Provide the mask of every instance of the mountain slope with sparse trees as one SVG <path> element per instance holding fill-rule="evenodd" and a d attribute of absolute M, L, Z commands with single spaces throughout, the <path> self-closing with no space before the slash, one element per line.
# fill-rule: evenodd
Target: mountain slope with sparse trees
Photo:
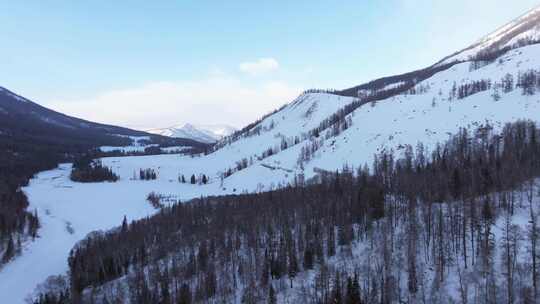
<path fill-rule="evenodd" d="M 92 234 L 73 249 L 69 259 L 69 287 L 56 297 L 67 297 L 75 303 L 111 302 L 132 303 L 256 303 L 295 301 L 306 303 L 388 303 L 411 302 L 448 303 L 453 301 L 485 303 L 527 302 L 538 296 L 537 260 L 539 189 L 535 180 L 540 174 L 540 131 L 535 123 L 523 121 L 505 126 L 502 134 L 495 134 L 489 126 L 473 130 L 464 129 L 430 153 L 420 145 L 415 149 L 408 147 L 404 158 L 396 158 L 391 152 L 378 155 L 372 167 L 348 168 L 322 176 L 318 180 L 265 193 L 203 198 L 165 208 L 153 217 L 130 223 L 124 222 L 119 228 L 109 232 Z"/>

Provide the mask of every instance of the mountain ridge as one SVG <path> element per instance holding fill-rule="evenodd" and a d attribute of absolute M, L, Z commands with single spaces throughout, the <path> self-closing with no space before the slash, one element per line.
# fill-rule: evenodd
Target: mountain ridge
<path fill-rule="evenodd" d="M 236 128 L 228 125 L 220 124 L 196 124 L 186 123 L 186 124 L 169 127 L 168 128 L 154 129 L 146 130 L 150 133 L 171 137 L 187 138 L 210 144 L 216 143 L 223 138 L 230 135 L 236 131 Z"/>
<path fill-rule="evenodd" d="M 511 48 L 540 39 L 540 5 L 530 10 L 524 14 L 514 19 L 485 36 L 469 46 L 444 58 L 436 64 L 441 65 L 457 61 L 467 61 L 482 53 L 495 51 L 506 48 Z"/>
<path fill-rule="evenodd" d="M 68 142 L 73 144 L 91 147 L 106 145 L 129 145 L 132 141 L 130 137 L 149 136 L 150 140 L 156 143 L 167 143 L 171 145 L 199 145 L 199 143 L 189 139 L 172 139 L 162 136 L 118 126 L 98 123 L 70 116 L 50 109 L 17 94 L 4 87 L 0 87 L 0 137 L 23 138 L 52 143 Z"/>

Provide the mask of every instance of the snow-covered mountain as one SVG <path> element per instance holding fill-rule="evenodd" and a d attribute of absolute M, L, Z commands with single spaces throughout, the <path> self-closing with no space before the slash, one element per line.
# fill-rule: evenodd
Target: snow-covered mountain
<path fill-rule="evenodd" d="M 472 129 L 488 124 L 500 131 L 505 123 L 523 119 L 540 120 L 540 102 L 537 94 L 527 95 L 521 85 L 523 75 L 531 70 L 540 70 L 540 43 L 511 50 L 495 61 L 477 68 L 473 62 L 463 62 L 437 73 L 407 90 L 387 97 L 384 89 L 369 94 L 382 97 L 363 104 L 364 99 L 323 93 L 311 93 L 302 96 L 279 111 L 269 116 L 236 138 L 223 141 L 218 144 L 219 149 L 205 158 L 203 162 L 220 158 L 221 170 L 231 168 L 233 174 L 225 179 L 225 183 L 235 187 L 245 187 L 252 191 L 266 189 L 272 184 L 291 182 L 295 175 L 301 174 L 308 178 L 314 176 L 321 170 L 335 171 L 346 164 L 356 167 L 372 163 L 373 155 L 383 150 L 393 150 L 398 154 L 408 145 L 414 146 L 419 142 L 423 142 L 427 149 L 433 149 L 437 143 L 446 140 L 449 134 L 456 134 L 463 126 Z M 236 165 L 237 162 L 247 164 L 246 169 Z M 215 173 L 223 172 L 217 167 Z"/>
<path fill-rule="evenodd" d="M 149 130 L 149 132 L 165 136 L 179 138 L 188 138 L 197 141 L 205 143 L 214 143 L 220 140 L 224 137 L 228 136 L 232 134 L 236 131 L 236 128 L 226 125 L 219 124 L 211 125 L 196 125 L 187 123 L 183 125 L 160 129 Z"/>
<path fill-rule="evenodd" d="M 128 136 L 143 136 L 148 134 L 142 132 L 114 126 L 95 123 L 59 113 L 44 107 L 12 92 L 5 88 L 0 87 L 0 133 L 17 135 L 21 133 L 33 133 L 34 137 L 40 135 L 45 136 L 49 134 L 56 137 L 60 134 L 67 138 L 73 138 L 80 140 L 114 141 L 112 134 Z"/>
<path fill-rule="evenodd" d="M 440 64 L 443 64 L 458 61 L 465 61 L 485 52 L 491 52 L 502 49 L 514 47 L 528 43 L 532 41 L 538 41 L 540 38 L 540 7 L 537 7 L 507 24 L 501 27 L 492 33 L 484 37 L 477 42 L 457 53 L 443 59 Z"/>
<path fill-rule="evenodd" d="M 168 146 L 206 146 L 190 139 L 178 138 L 170 138 L 117 126 L 101 124 L 66 115 L 52 110 L 42 106 L 5 88 L 0 87 L 0 142 L 7 136 L 35 142 L 59 144 L 74 144 L 94 147 L 103 145 L 112 146 L 130 145 L 134 138 L 146 138 L 147 143 L 164 144 Z"/>
<path fill-rule="evenodd" d="M 506 123 L 524 119 L 540 122 L 540 44 L 534 44 L 539 37 L 540 9 L 535 9 L 461 52 L 443 59 L 440 63 L 426 69 L 401 75 L 383 78 L 346 90 L 333 93 L 323 92 L 312 92 L 304 94 L 282 108 L 241 130 L 220 140 L 212 153 L 195 157 L 168 155 L 136 157 L 104 158 L 103 163 L 121 177 L 117 183 L 98 183 L 83 185 L 69 181 L 69 164 L 39 175 L 25 190 L 30 200 L 30 208 L 44 215 L 42 219 L 43 227 L 38 242 L 30 244 L 25 252 L 0 273 L 0 294 L 9 293 L 17 304 L 38 283 L 46 279 L 48 275 L 63 273 L 68 270 L 66 260 L 70 250 L 77 241 L 92 231 L 117 226 L 124 215 L 131 219 L 143 217 L 154 212 L 145 200 L 149 193 L 156 192 L 172 200 L 184 200 L 210 195 L 222 195 L 246 192 L 267 191 L 296 181 L 298 177 L 311 178 L 322 172 L 339 170 L 345 165 L 357 167 L 372 163 L 374 155 L 384 150 L 402 154 L 408 147 L 423 143 L 425 148 L 432 151 L 436 145 L 465 127 L 471 130 L 488 126 L 500 132 Z M 209 183 L 200 185 L 178 183 L 179 176 L 203 175 L 209 177 Z M 153 168 L 157 173 L 157 179 L 143 182 L 132 177 L 140 168 Z M 502 52 L 495 52 L 496 60 L 474 61 L 475 56 L 482 52 L 505 49 L 508 45 L 513 47 Z M 23 275 L 29 265 L 39 265 L 30 278 Z M 51 255 L 44 247 L 53 241 L 55 245 L 55 254 Z M 195 127 L 190 126 L 184 135 L 194 136 Z M 449 293 L 457 294 L 456 286 L 448 285 Z M 66 232 L 66 222 L 74 232 Z M 40 263 L 45 255 L 50 263 Z M 209 138 L 217 139 L 204 132 L 198 132 Z M 170 129 L 168 136 L 176 136 Z"/>

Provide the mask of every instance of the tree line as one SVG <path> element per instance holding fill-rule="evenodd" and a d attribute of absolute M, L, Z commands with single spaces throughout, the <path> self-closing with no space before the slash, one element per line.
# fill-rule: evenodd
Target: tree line
<path fill-rule="evenodd" d="M 537 254 L 538 229 L 532 203 L 535 189 L 530 179 L 540 175 L 540 131 L 534 123 L 525 121 L 506 125 L 499 135 L 488 125 L 473 131 L 463 129 L 448 141 L 436 146 L 431 153 L 421 144 L 414 149 L 408 145 L 398 159 L 391 150 L 378 154 L 371 168 L 345 168 L 340 172 L 322 174 L 314 181 L 292 185 L 271 192 L 202 198 L 164 208 L 154 216 L 122 225 L 120 229 L 91 235 L 72 250 L 69 259 L 71 288 L 65 292 L 73 303 L 107 300 L 113 302 L 128 298 L 134 303 L 183 303 L 230 302 L 237 298 L 245 303 L 274 303 L 293 289 L 296 300 L 306 303 L 361 303 L 442 302 L 445 298 L 444 285 L 452 277 L 458 277 L 460 300 L 474 298 L 477 303 L 525 302 L 537 298 L 538 273 Z M 531 208 L 530 224 L 524 241 L 510 221 L 496 245 L 492 228 L 497 218 L 510 216 L 523 208 Z M 517 260 L 516 251 L 523 242 L 528 242 L 527 253 L 533 262 L 529 268 Z M 126 279 L 108 292 L 101 287 L 121 277 Z M 497 279 L 496 261 L 500 260 L 504 279 Z M 353 258 L 360 243 L 365 247 L 361 258 Z M 313 280 L 307 279 L 305 273 L 312 273 Z"/>

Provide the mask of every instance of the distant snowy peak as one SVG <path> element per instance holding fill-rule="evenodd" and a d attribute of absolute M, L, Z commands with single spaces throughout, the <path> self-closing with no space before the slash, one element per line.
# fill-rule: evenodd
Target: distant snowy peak
<path fill-rule="evenodd" d="M 214 138 L 218 140 L 230 135 L 237 131 L 237 128 L 228 125 L 220 124 L 216 124 L 212 125 L 190 125 L 193 127 L 199 130 L 206 132 L 210 132 L 214 137 Z"/>
<path fill-rule="evenodd" d="M 517 46 L 520 44 L 527 44 L 531 42 L 540 40 L 540 6 L 539 6 L 498 29 L 467 48 L 442 60 L 439 64 L 441 65 L 457 61 L 466 61 L 484 52 L 489 52 L 499 50 L 504 48 Z"/>
<path fill-rule="evenodd" d="M 173 137 L 181 137 L 193 139 L 199 141 L 206 143 L 213 143 L 217 141 L 221 138 L 220 136 L 215 134 L 211 131 L 188 123 L 182 127 L 177 129 L 170 129 L 171 133 L 172 133 Z"/>
<path fill-rule="evenodd" d="M 186 138 L 205 143 L 214 143 L 218 141 L 224 137 L 230 135 L 236 131 L 236 128 L 226 125 L 196 125 L 188 123 L 182 126 L 175 126 L 167 128 L 161 129 L 150 130 L 149 132 L 166 136 L 171 137 L 182 138 Z"/>

